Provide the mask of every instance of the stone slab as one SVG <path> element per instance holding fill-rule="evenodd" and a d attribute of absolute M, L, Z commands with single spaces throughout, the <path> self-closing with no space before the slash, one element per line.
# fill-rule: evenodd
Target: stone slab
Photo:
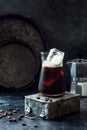
<path fill-rule="evenodd" d="M 52 119 L 57 118 L 61 116 L 66 115 L 71 113 L 80 111 L 80 95 L 78 94 L 73 94 L 68 92 L 64 92 L 66 93 L 62 96 L 58 97 L 49 97 L 43 96 L 39 93 L 33 95 L 29 95 L 25 96 L 25 114 L 29 114 L 28 113 L 31 107 L 32 110 L 32 113 L 36 116 L 40 116 L 45 118 L 46 119 Z"/>

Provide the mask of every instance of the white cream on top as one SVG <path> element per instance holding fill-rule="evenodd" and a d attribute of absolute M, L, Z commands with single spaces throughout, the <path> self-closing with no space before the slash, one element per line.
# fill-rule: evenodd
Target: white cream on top
<path fill-rule="evenodd" d="M 62 52 L 55 48 L 51 49 L 50 50 L 47 57 L 45 61 L 43 61 L 42 66 L 45 67 L 62 67 L 63 65 L 64 52 Z"/>

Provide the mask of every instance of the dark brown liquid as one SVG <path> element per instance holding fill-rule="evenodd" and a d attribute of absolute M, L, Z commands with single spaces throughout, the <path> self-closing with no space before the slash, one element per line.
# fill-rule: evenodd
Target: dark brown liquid
<path fill-rule="evenodd" d="M 59 94 L 64 93 L 65 89 L 64 79 L 64 75 L 63 68 L 61 67 L 42 67 L 40 78 L 39 83 L 38 89 L 40 93 L 45 94 L 51 95 L 55 95 Z"/>

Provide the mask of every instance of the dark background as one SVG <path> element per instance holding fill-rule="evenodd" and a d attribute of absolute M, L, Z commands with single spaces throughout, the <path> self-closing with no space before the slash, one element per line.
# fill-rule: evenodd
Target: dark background
<path fill-rule="evenodd" d="M 0 0 L 0 14 L 14 13 L 18 14 L 29 15 L 33 17 L 41 26 L 42 27 L 46 37 L 47 43 L 49 44 L 50 48 L 56 47 L 60 50 L 65 52 L 64 63 L 65 71 L 66 82 L 68 90 L 69 90 L 70 80 L 70 76 L 68 68 L 65 65 L 65 63 L 69 60 L 76 58 L 78 58 L 79 55 L 85 58 L 87 58 L 87 49 L 86 45 L 87 39 L 87 0 Z M 40 129 L 47 130 L 45 129 L 56 130 L 78 130 L 76 129 L 82 130 L 86 130 L 87 128 L 87 99 L 83 98 L 82 99 L 80 103 L 80 113 L 72 114 L 52 121 L 42 120 L 29 120 L 24 118 L 22 121 L 17 121 L 17 123 L 13 122 L 11 124 L 8 120 L 7 122 L 7 116 L 2 119 L 0 119 L 0 130 L 15 130 L 19 129 L 24 130 L 32 129 L 34 124 L 37 124 L 38 127 L 34 129 L 42 130 Z M 23 96 L 19 91 L 14 94 L 13 94 L 15 91 L 8 92 L 11 94 L 9 96 L 8 93 L 1 93 L 1 87 L 0 89 L 0 102 L 2 102 L 2 105 L 0 105 L 0 109 L 7 109 L 9 103 L 11 104 L 13 108 L 18 107 L 22 110 L 20 112 L 24 113 L 24 96 L 25 94 L 23 90 Z M 34 93 L 35 87 L 33 86 L 27 91 L 26 95 L 29 94 Z M 24 122 L 28 125 L 22 126 L 22 122 Z"/>
<path fill-rule="evenodd" d="M 29 15 L 33 17 L 41 26 L 42 27 L 46 37 L 47 43 L 49 44 L 50 48 L 56 47 L 57 48 L 60 50 L 65 52 L 64 62 L 64 66 L 67 61 L 72 59 L 77 58 L 80 56 L 83 58 L 87 58 L 87 49 L 86 45 L 87 39 L 87 1 L 85 0 L 81 1 L 83 0 L 0 0 L 0 14 L 13 13 L 27 15 L 27 16 Z M 65 68 L 65 74 L 67 78 L 68 82 L 68 87 L 69 85 L 69 75 L 68 70 L 67 72 Z"/>

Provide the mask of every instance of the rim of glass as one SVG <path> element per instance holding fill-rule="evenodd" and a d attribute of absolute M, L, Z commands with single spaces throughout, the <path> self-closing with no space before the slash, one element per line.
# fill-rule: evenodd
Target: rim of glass
<path fill-rule="evenodd" d="M 48 54 L 50 52 L 48 51 L 43 51 L 39 53 L 43 54 Z"/>

